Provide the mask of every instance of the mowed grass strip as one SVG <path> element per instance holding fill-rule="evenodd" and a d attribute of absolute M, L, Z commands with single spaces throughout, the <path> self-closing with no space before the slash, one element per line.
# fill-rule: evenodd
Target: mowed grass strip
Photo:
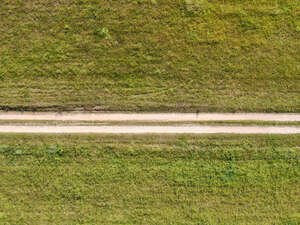
<path fill-rule="evenodd" d="M 300 223 L 300 135 L 223 135 L 213 136 L 169 135 L 46 135 L 20 135 L 3 134 L 0 139 L 0 224 L 152 224 L 271 224 L 294 225 Z"/>
<path fill-rule="evenodd" d="M 2 0 L 0 7 L 0 109 L 13 110 L 79 110 L 166 111 L 218 111 L 235 112 L 239 111 L 280 112 L 300 112 L 300 82 L 299 53 L 300 47 L 299 0 L 228 0 L 224 1 L 194 0 L 134 0 L 130 1 L 80 0 L 65 0 L 55 1 L 43 0 L 21 1 Z"/>

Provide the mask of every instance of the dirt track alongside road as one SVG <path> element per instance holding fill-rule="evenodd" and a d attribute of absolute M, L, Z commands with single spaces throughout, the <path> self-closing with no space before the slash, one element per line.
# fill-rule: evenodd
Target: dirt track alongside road
<path fill-rule="evenodd" d="M 78 113 L 74 112 L 70 113 L 66 112 L 62 113 L 48 113 L 10 112 L 0 112 L 0 120 L 51 120 L 60 121 L 58 120 L 67 121 L 134 121 L 157 121 L 161 122 L 180 121 L 224 121 L 229 120 L 233 121 L 242 120 L 270 121 L 300 121 L 300 114 L 276 113 L 198 113 L 200 114 L 192 113 Z"/>
<path fill-rule="evenodd" d="M 10 125 L 8 126 L 0 126 L 0 133 L 91 133 L 114 134 L 144 134 L 148 133 L 175 134 L 206 134 L 221 133 L 244 134 L 300 134 L 300 127 L 277 126 L 262 126 L 264 127 L 256 126 L 199 126 L 195 125 L 189 126 L 18 126 Z"/>
<path fill-rule="evenodd" d="M 18 125 L 13 123 L 20 121 L 69 121 L 119 121 L 172 122 L 188 121 L 192 122 L 203 121 L 264 121 L 278 121 L 283 122 L 300 121 L 300 114 L 250 113 L 228 113 L 224 114 L 218 113 L 136 113 L 79 113 L 75 112 L 71 113 L 42 113 L 0 112 L 0 120 L 5 121 L 10 121 L 10 125 L 0 125 L 0 133 L 101 133 L 122 134 L 126 133 L 139 134 L 153 133 L 170 134 L 206 134 L 221 133 L 244 134 L 300 134 L 300 126 L 231 126 L 227 125 L 219 126 L 213 126 L 192 124 L 188 125 L 163 125 L 155 126 L 151 123 L 147 125 L 106 125 L 96 124 L 87 126 L 85 125 L 47 125 L 42 122 L 38 125 Z"/>

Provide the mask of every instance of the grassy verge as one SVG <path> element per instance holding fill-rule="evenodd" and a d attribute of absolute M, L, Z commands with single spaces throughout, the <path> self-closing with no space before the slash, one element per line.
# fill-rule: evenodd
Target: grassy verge
<path fill-rule="evenodd" d="M 236 135 L 201 136 L 179 135 L 142 135 L 138 136 L 130 135 L 20 135 L 2 134 L 0 140 L 0 224 L 152 224 L 277 224 L 288 225 L 300 223 L 300 204 L 299 200 L 300 186 L 299 178 L 300 174 L 300 135 L 250 135 L 246 136 Z"/>
<path fill-rule="evenodd" d="M 299 52 L 300 46 L 299 35 L 300 29 L 299 18 L 299 0 L 228 0 L 224 1 L 194 0 L 165 0 L 99 1 L 77 0 L 45 1 L 41 0 L 23 1 L 2 0 L 0 7 L 0 109 L 13 110 L 36 110 L 41 111 L 54 110 L 183 111 L 218 111 L 235 112 L 239 111 L 260 112 L 300 112 Z"/>

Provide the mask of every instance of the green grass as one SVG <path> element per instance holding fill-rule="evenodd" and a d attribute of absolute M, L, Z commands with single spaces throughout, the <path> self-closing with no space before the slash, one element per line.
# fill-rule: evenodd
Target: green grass
<path fill-rule="evenodd" d="M 238 111 L 281 112 L 300 112 L 300 78 L 299 55 L 300 45 L 299 0 L 215 0 L 134 0 L 115 1 L 93 0 L 62 0 L 58 1 L 40 0 L 23 1 L 15 0 L 2 0 L 0 6 L 0 109 L 13 110 L 104 110 L 141 111 L 219 111 L 234 112 Z"/>
<path fill-rule="evenodd" d="M 151 135 L 140 136 L 128 135 L 20 135 L 2 134 L 0 140 L 0 224 L 59 224 L 164 224 L 215 224 L 270 224 L 293 225 L 300 224 L 300 135 L 251 135 L 247 136 L 235 135 L 202 136 L 166 135 L 161 136 Z"/>

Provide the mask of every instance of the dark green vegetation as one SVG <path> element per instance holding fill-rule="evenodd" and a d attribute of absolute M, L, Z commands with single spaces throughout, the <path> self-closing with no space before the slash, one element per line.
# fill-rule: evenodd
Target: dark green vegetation
<path fill-rule="evenodd" d="M 40 120 L 0 120 L 0 125 L 28 125 L 32 126 L 49 125 L 90 125 L 92 126 L 97 125 L 101 126 L 102 125 L 134 125 L 145 126 L 143 125 L 153 126 L 174 125 L 172 126 L 181 125 L 200 125 L 233 126 L 300 126 L 300 121 L 268 121 L 244 120 L 236 121 L 238 120 L 226 121 L 191 121 L 169 122 L 163 122 L 141 121 L 74 121 L 62 121 Z"/>
<path fill-rule="evenodd" d="M 0 142 L 0 224 L 116 224 L 215 224 L 268 224 L 295 225 L 300 223 L 300 135 L 269 135 L 233 136 L 229 135 L 209 136 L 178 136 L 86 135 L 1 135 Z"/>
<path fill-rule="evenodd" d="M 0 9 L 0 109 L 31 110 L 70 110 L 74 109 L 91 110 L 164 111 L 255 111 L 300 112 L 300 77 L 299 56 L 300 45 L 299 0 L 127 0 L 111 1 L 101 0 L 1 0 Z"/>

